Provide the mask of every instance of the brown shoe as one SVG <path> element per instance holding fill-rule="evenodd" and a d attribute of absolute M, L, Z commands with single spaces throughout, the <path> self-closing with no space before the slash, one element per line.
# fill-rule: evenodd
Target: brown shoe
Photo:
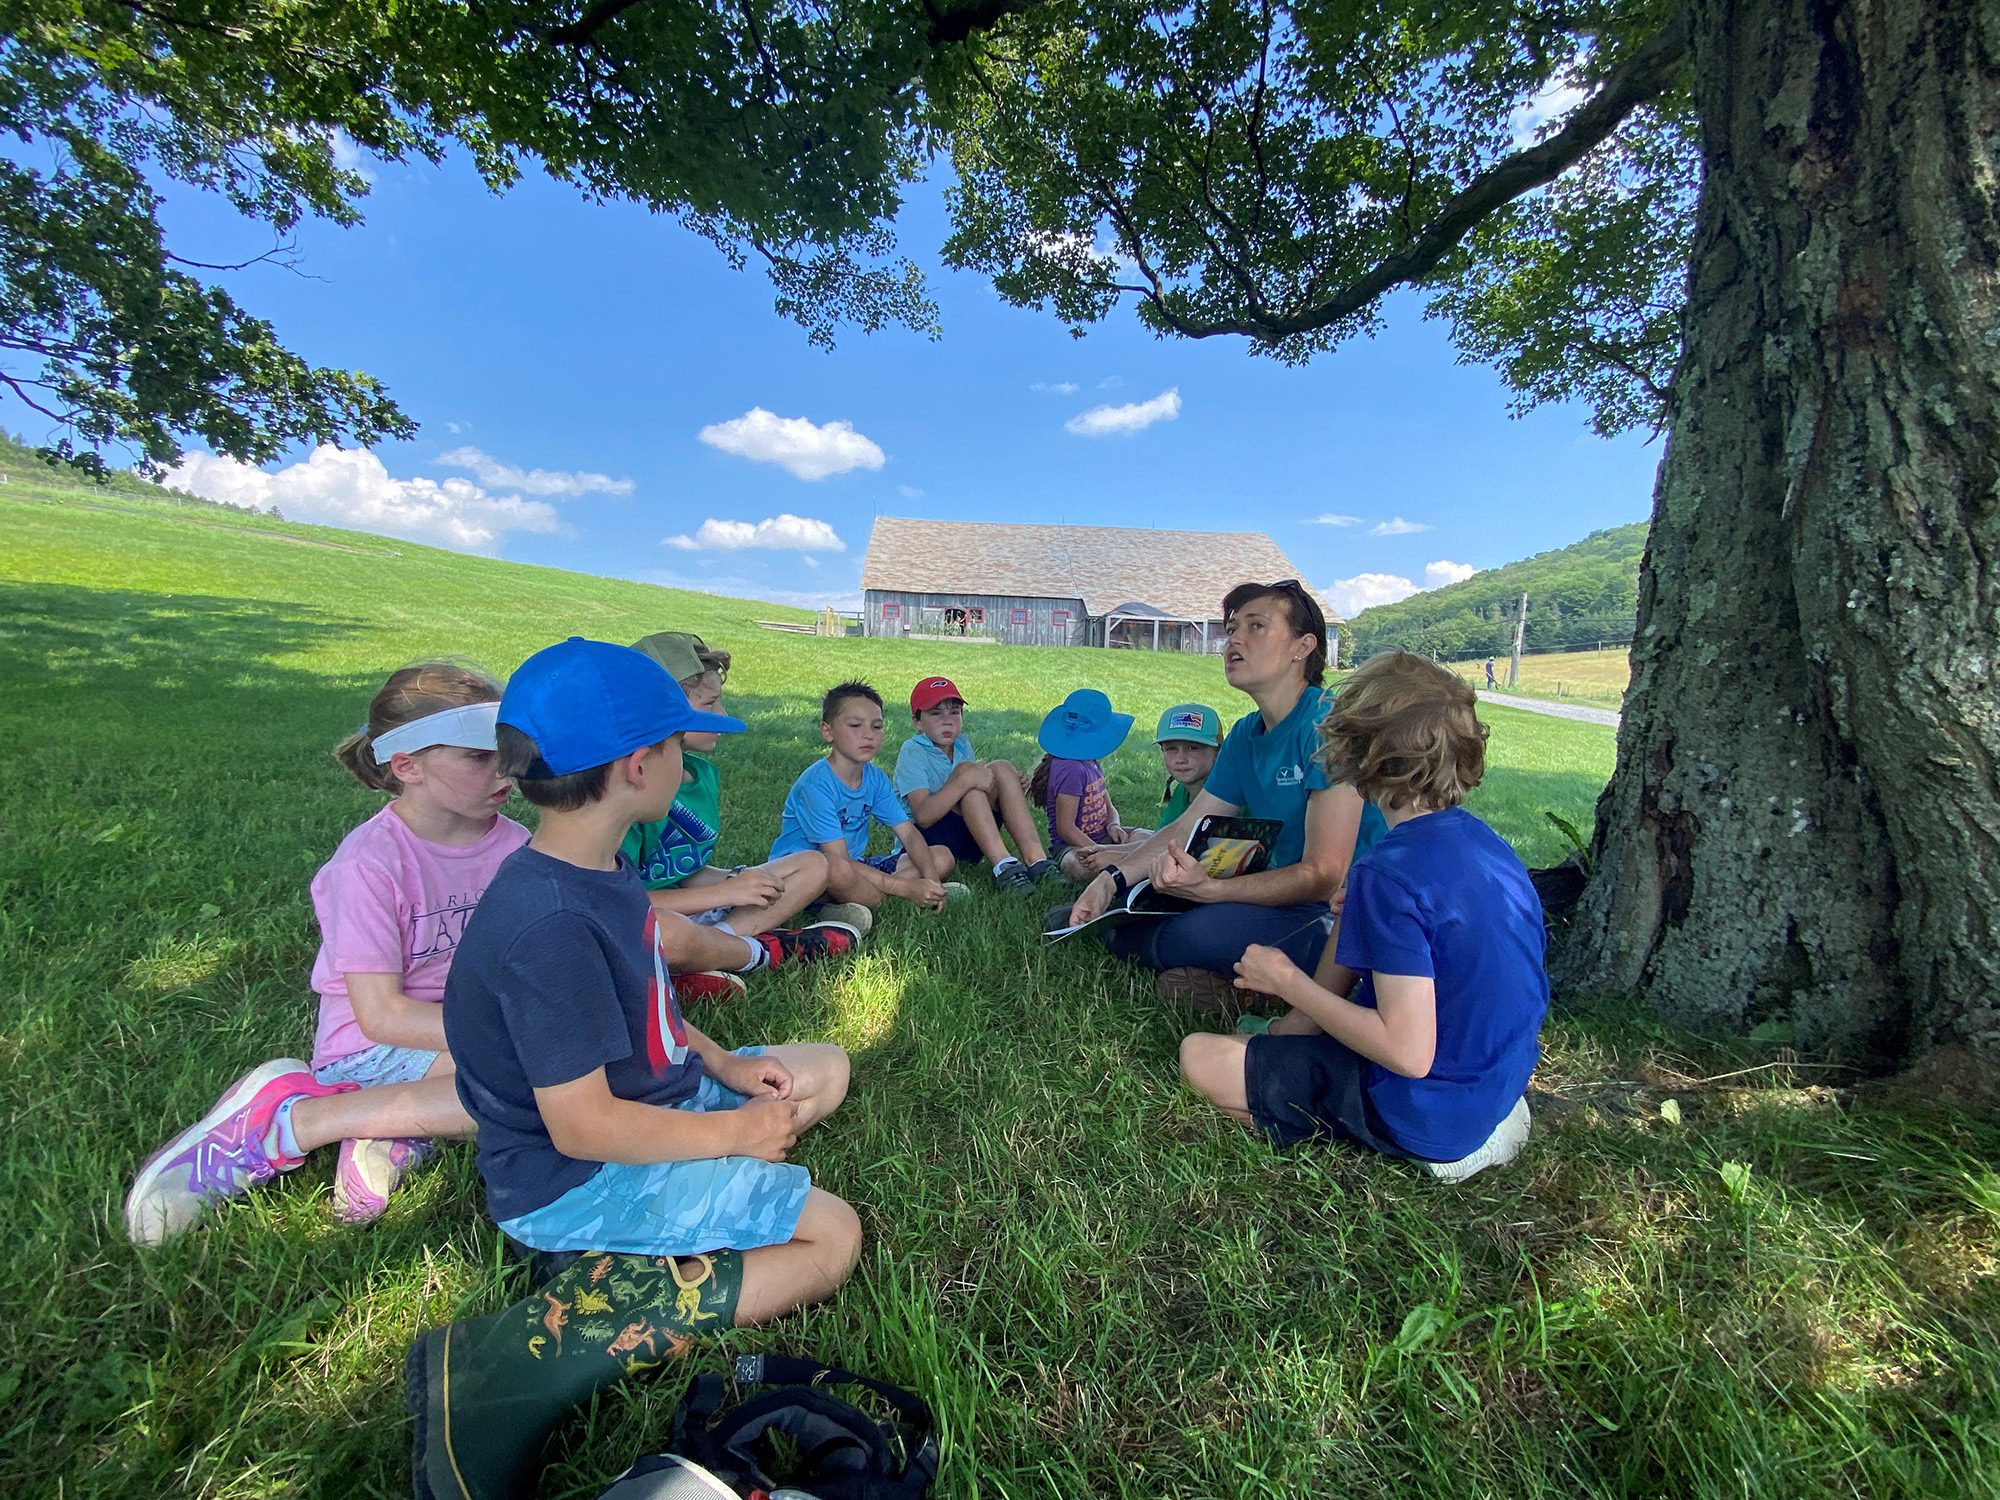
<path fill-rule="evenodd" d="M 1231 1019 L 1242 1010 L 1246 998 L 1227 977 L 1210 970 L 1188 967 L 1176 967 L 1160 972 L 1156 980 L 1156 991 L 1161 1000 L 1190 1007 L 1198 1014 Z"/>

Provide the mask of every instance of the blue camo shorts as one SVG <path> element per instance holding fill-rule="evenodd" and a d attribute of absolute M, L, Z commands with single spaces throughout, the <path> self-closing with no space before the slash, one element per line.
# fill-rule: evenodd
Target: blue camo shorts
<path fill-rule="evenodd" d="M 879 872 L 892 875 L 897 873 L 897 864 L 905 855 L 899 847 L 886 854 L 862 858 L 859 862 Z"/>
<path fill-rule="evenodd" d="M 384 1044 L 378 1044 L 329 1062 L 314 1070 L 315 1079 L 323 1084 L 352 1083 L 367 1088 L 414 1082 L 426 1076 L 441 1053 L 435 1051 Z"/>
<path fill-rule="evenodd" d="M 748 1250 L 789 1241 L 794 1236 L 811 1184 L 805 1167 L 743 1156 L 641 1165 L 605 1163 L 594 1176 L 543 1207 L 500 1223 L 501 1230 L 520 1243 L 541 1251 L 596 1250 L 630 1254 L 686 1256 L 721 1249 Z M 702 1113 L 734 1109 L 748 1099 L 704 1074 L 696 1096 L 676 1107 Z M 738 1056 L 760 1056 L 765 1049 L 753 1046 L 736 1049 Z"/>

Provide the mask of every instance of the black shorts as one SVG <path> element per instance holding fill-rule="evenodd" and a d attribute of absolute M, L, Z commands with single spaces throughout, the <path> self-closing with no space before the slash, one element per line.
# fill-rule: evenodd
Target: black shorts
<path fill-rule="evenodd" d="M 1342 1043 L 1326 1035 L 1265 1035 L 1252 1036 L 1246 1052 L 1245 1075 L 1247 1102 L 1253 1118 L 1274 1145 L 1284 1147 L 1310 1140 L 1347 1139 L 1389 1157 L 1407 1157 L 1411 1154 L 1389 1139 L 1366 1097 L 1365 1084 L 1370 1063 Z"/>
<path fill-rule="evenodd" d="M 933 825 L 918 828 L 926 843 L 933 847 L 942 847 L 950 851 L 957 863 L 976 863 L 985 857 L 974 840 L 961 815 L 954 810 L 942 814 Z"/>

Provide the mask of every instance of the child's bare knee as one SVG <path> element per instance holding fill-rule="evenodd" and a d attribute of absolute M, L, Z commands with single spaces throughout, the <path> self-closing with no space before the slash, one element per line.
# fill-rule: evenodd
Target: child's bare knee
<path fill-rule="evenodd" d="M 1193 1089 L 1207 1097 L 1213 1097 L 1215 1080 L 1225 1051 L 1234 1051 L 1222 1039 L 1211 1033 L 1194 1033 L 1184 1037 L 1179 1049 L 1179 1066 L 1184 1079 Z"/>

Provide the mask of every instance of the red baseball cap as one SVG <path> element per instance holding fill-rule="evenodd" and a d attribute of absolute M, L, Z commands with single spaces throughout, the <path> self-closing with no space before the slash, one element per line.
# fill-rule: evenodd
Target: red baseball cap
<path fill-rule="evenodd" d="M 919 714 L 947 699 L 958 699 L 962 704 L 965 700 L 962 693 L 950 679 L 939 676 L 924 678 L 913 688 L 910 698 L 912 714 Z"/>

